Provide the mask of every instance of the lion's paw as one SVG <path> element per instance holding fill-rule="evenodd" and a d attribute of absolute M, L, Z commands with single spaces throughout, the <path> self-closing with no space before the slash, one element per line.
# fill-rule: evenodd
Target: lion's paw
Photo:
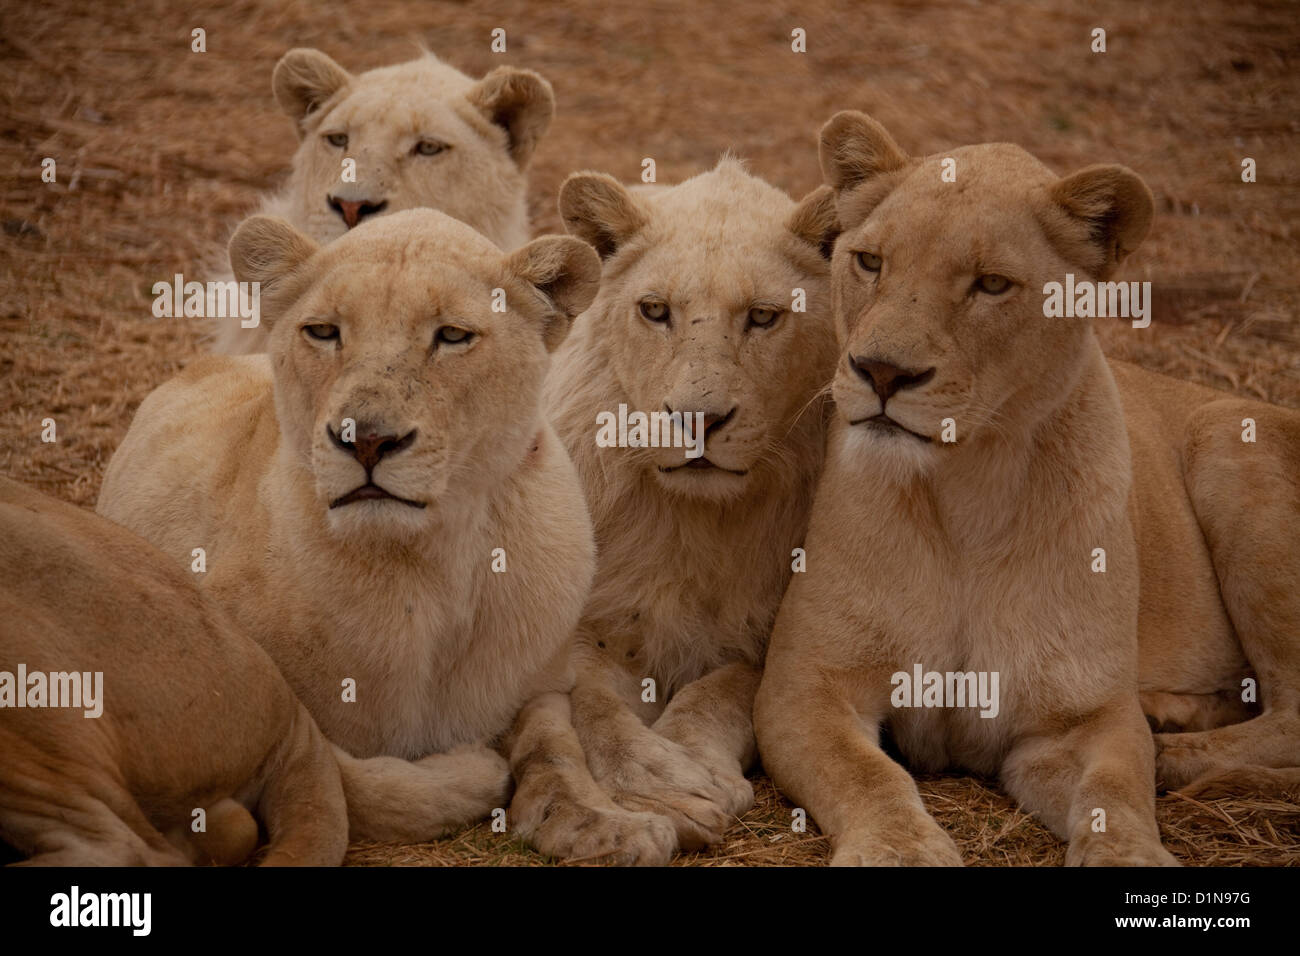
<path fill-rule="evenodd" d="M 873 866 L 880 867 L 963 866 L 963 861 L 955 843 L 941 827 L 927 816 L 925 825 L 904 827 L 891 832 L 883 828 L 870 834 L 847 834 L 834 841 L 834 850 L 830 862 L 830 866 Z"/>
<path fill-rule="evenodd" d="M 726 795 L 727 801 L 724 806 L 730 816 L 735 817 L 740 817 L 754 806 L 755 798 L 753 786 L 748 779 L 737 774 L 715 772 L 715 779 Z"/>
<path fill-rule="evenodd" d="M 1090 838 L 1072 842 L 1067 852 L 1065 864 L 1069 866 L 1087 866 L 1177 867 L 1182 865 L 1158 840 L 1119 841 L 1104 834 L 1089 834 Z"/>
<path fill-rule="evenodd" d="M 550 808 L 544 820 L 524 836 L 531 845 L 545 855 L 571 861 L 591 861 L 627 866 L 660 866 L 668 864 L 678 842 L 673 824 L 664 817 L 617 808 L 600 808 L 564 803 Z"/>
<path fill-rule="evenodd" d="M 659 815 L 671 821 L 677 834 L 678 843 L 683 849 L 694 850 L 719 842 L 737 814 L 753 804 L 752 788 L 747 780 L 715 772 L 700 762 L 683 747 L 647 730 L 643 736 L 637 738 L 635 747 L 618 762 L 602 768 L 595 778 L 619 805 L 629 810 Z"/>

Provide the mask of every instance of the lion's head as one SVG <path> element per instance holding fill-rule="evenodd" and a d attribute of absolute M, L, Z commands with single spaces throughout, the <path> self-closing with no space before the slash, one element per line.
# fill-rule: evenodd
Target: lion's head
<path fill-rule="evenodd" d="M 243 222 L 230 241 L 231 262 L 238 280 L 262 282 L 263 315 L 270 326 L 269 346 L 282 447 L 303 471 L 304 485 L 334 532 L 392 535 L 415 533 L 449 517 L 456 496 L 479 495 L 497 486 L 530 453 L 541 425 L 540 394 L 551 351 L 564 339 L 572 319 L 594 298 L 600 263 L 588 245 L 570 237 L 542 237 L 507 255 L 467 226 L 433 210 L 413 210 L 365 223 L 323 248 L 282 220 L 261 216 Z"/>
<path fill-rule="evenodd" d="M 1072 387 L 1087 355 L 1084 345 L 1093 334 L 1089 319 L 1044 317 L 1044 287 L 1071 274 L 1090 281 L 1104 278 L 1146 235 L 1153 213 L 1152 194 L 1137 175 L 1123 166 L 1099 164 L 1060 179 L 1020 147 L 1003 143 L 970 146 L 926 158 L 908 158 L 876 120 L 848 110 L 833 117 L 821 130 L 821 161 L 827 183 L 834 189 L 842 232 L 834 248 L 832 288 L 841 353 L 832 388 L 839 416 L 852 427 L 850 440 L 867 454 L 893 461 L 906 472 L 935 463 L 945 452 L 945 426 L 960 443 L 1023 432 L 1061 403 Z"/>
<path fill-rule="evenodd" d="M 561 189 L 560 210 L 568 230 L 592 244 L 604 261 L 600 293 L 583 320 L 588 341 L 616 379 L 616 400 L 641 413 L 703 413 L 704 454 L 691 458 L 684 447 L 653 447 L 626 451 L 671 494 L 706 500 L 735 500 L 754 482 L 754 471 L 790 470 L 777 459 L 791 453 L 784 443 L 803 412 L 819 420 L 823 409 L 809 407 L 828 380 L 834 359 L 833 333 L 827 309 L 828 256 L 836 228 L 831 192 L 823 188 L 797 205 L 781 191 L 746 172 L 739 162 L 725 158 L 715 169 L 673 187 L 630 191 L 607 174 L 573 174 Z"/>
<path fill-rule="evenodd" d="M 320 50 L 294 48 L 278 62 L 272 78 L 277 103 L 293 119 L 300 141 L 287 189 L 273 209 L 318 243 L 329 242 L 367 218 L 413 208 L 436 208 L 468 224 L 504 248 L 516 248 L 528 239 L 524 169 L 554 115 L 554 97 L 549 83 L 534 72 L 502 66 L 476 82 L 430 54 L 413 61 L 352 75 Z M 355 161 L 355 182 L 344 179 L 344 159 Z"/>

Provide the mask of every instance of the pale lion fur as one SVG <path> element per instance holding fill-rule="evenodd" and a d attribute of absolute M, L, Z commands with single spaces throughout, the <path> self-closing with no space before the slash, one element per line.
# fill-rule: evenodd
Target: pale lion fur
<path fill-rule="evenodd" d="M 784 193 L 747 173 L 736 160 L 725 160 L 714 170 L 671 188 L 637 194 L 633 200 L 646 222 L 606 264 L 597 298 L 558 354 L 546 388 L 546 406 L 582 478 L 598 541 L 599 569 L 583 619 L 583 653 L 594 653 L 597 638 L 636 648 L 638 677 L 654 676 L 664 701 L 677 689 L 728 661 L 760 662 L 778 601 L 791 572 L 792 550 L 800 545 L 821 457 L 826 407 L 819 394 L 833 364 L 830 326 L 824 315 L 826 266 L 815 248 L 788 228 L 796 206 Z M 738 407 L 737 416 L 707 448 L 707 456 L 724 455 L 727 466 L 749 468 L 746 479 L 733 481 L 686 473 L 665 481 L 655 466 L 684 460 L 680 449 L 600 448 L 595 441 L 595 413 L 619 407 L 656 411 L 669 399 L 693 412 L 725 396 Z M 757 347 L 729 346 L 724 320 L 759 296 L 788 304 L 792 288 L 804 287 L 810 311 L 784 315 L 785 328 L 749 334 Z M 682 322 L 706 320 L 674 341 L 638 334 L 635 297 L 649 288 L 684 306 Z"/>
<path fill-rule="evenodd" d="M 1154 820 L 1156 773 L 1171 787 L 1233 774 L 1255 783 L 1298 778 L 1300 563 L 1293 532 L 1300 514 L 1300 415 L 1105 361 L 1089 319 L 1044 318 L 1044 285 L 1071 272 L 1088 280 L 1106 278 L 1146 234 L 1154 210 L 1150 192 L 1131 169 L 1096 165 L 1060 179 L 1017 146 L 989 144 L 952 150 L 957 181 L 944 180 L 940 156 L 908 158 L 874 119 L 852 112 L 836 115 L 822 132 L 822 162 L 845 230 L 836 244 L 832 282 L 841 357 L 833 386 L 837 412 L 808 536 L 810 574 L 793 580 L 777 620 L 754 716 L 763 759 L 773 778 L 833 839 L 836 863 L 957 863 L 956 847 L 924 810 L 912 779 L 878 747 L 886 727 L 909 764 L 924 771 L 956 766 L 999 776 L 1010 793 L 1069 843 L 1067 863 L 1170 865 Z M 991 719 L 970 707 L 898 707 L 892 676 L 924 671 L 999 673 L 1001 706 Z M 1260 678 L 1265 713 L 1254 720 L 1200 733 L 1161 735 L 1160 764 L 1144 715 L 1172 730 L 1213 727 L 1248 716 L 1242 682 L 1254 673 Z M 903 386 L 881 401 L 882 363 L 906 372 Z M 1242 418 L 1250 416 L 1270 435 L 1267 445 L 1241 442 Z M 990 294 L 978 286 L 988 274 L 1010 279 L 1005 291 Z M 908 433 L 873 420 L 884 411 Z M 956 441 L 942 440 L 947 421 L 956 425 Z"/>
<path fill-rule="evenodd" d="M 282 221 L 257 216 L 240 227 L 230 245 L 237 276 L 267 284 L 270 355 L 202 359 L 146 398 L 105 476 L 98 508 L 189 566 L 194 547 L 207 550 L 202 584 L 272 656 L 331 741 L 358 757 L 422 758 L 491 739 L 507 729 L 520 707 L 536 693 L 569 689 L 568 645 L 593 573 L 591 531 L 574 468 L 541 411 L 540 395 L 551 352 L 595 291 L 598 265 L 590 249 L 571 237 L 545 237 L 507 255 L 464 224 L 431 210 L 414 210 L 369 222 L 323 248 Z M 392 835 L 426 838 L 444 823 L 467 822 L 502 804 L 508 779 L 503 760 L 482 749 L 464 755 L 428 757 L 429 769 L 448 776 L 447 787 L 420 798 L 422 775 L 405 776 L 402 761 L 372 762 L 373 776 L 343 758 L 354 825 L 373 834 L 356 816 L 380 811 L 357 801 L 358 781 L 369 778 L 382 801 L 387 773 L 408 780 L 409 797 L 380 829 Z M 371 472 L 337 441 L 346 418 L 355 421 L 356 436 L 410 436 L 409 447 L 382 456 Z M 331 506 L 368 480 L 423 509 L 389 499 Z M 475 333 L 457 345 L 441 343 L 444 326 Z M 308 331 L 333 322 L 338 337 L 322 343 Z M 506 292 L 507 311 L 493 312 L 494 288 Z M 342 699 L 343 680 L 355 680 L 356 702 Z M 504 553 L 505 572 L 492 570 L 498 548 Z"/>
<path fill-rule="evenodd" d="M 337 865 L 346 851 L 348 828 L 343 786 L 329 745 L 264 650 L 238 632 L 227 615 L 196 587 L 189 571 L 135 535 L 98 516 L 0 477 L 0 663 L 5 671 L 102 673 L 96 717 L 87 718 L 83 707 L 0 708 L 0 836 L 36 865 L 115 866 L 242 862 L 256 848 L 259 831 L 252 812 L 264 821 L 271 843 L 262 865 Z"/>
<path fill-rule="evenodd" d="M 578 629 L 575 654 L 578 677 L 571 704 L 557 699 L 537 709 L 550 737 L 522 732 L 512 758 L 520 784 L 512 815 L 534 843 L 552 855 L 604 858 L 625 863 L 663 863 L 676 847 L 709 844 L 754 798 L 744 774 L 755 758 L 750 709 L 768 633 L 800 547 L 823 446 L 826 407 L 821 394 L 833 363 L 833 335 L 827 311 L 827 260 L 836 222 L 829 192 L 822 189 L 799 204 L 726 158 L 715 169 L 676 186 L 630 190 L 602 174 L 576 174 L 561 189 L 560 208 L 568 230 L 592 243 L 605 260 L 600 292 L 557 357 L 546 391 L 549 413 L 581 476 L 594 523 L 599 557 L 595 584 Z M 687 462 L 683 448 L 598 447 L 597 414 L 617 412 L 620 403 L 645 413 L 668 409 L 720 417 L 705 441 L 704 457 L 720 468 L 665 471 Z M 638 310 L 647 295 L 673 310 L 668 325 L 651 323 Z M 768 326 L 751 325 L 752 309 L 780 313 Z M 796 288 L 806 297 L 806 311 L 792 311 Z M 563 732 L 571 719 L 582 750 Z"/>
<path fill-rule="evenodd" d="M 554 98 L 550 83 L 532 71 L 502 65 L 476 81 L 429 52 L 413 60 L 352 75 L 320 50 L 300 48 L 287 51 L 275 68 L 272 86 L 278 105 L 292 119 L 299 141 L 286 185 L 262 203 L 259 213 L 284 219 L 320 245 L 338 239 L 349 227 L 329 199 L 360 201 L 384 208 L 371 217 L 422 207 L 435 208 L 467 224 L 507 251 L 529 241 L 526 166 L 554 116 Z M 266 350 L 267 332 L 261 328 L 242 328 L 238 319 L 214 319 L 215 351 L 246 354 Z M 415 145 L 422 140 L 443 143 L 448 148 L 430 157 L 414 153 Z M 355 183 L 342 180 L 344 157 L 355 160 Z M 346 147 L 334 146 L 326 139 L 334 133 L 348 136 Z"/>

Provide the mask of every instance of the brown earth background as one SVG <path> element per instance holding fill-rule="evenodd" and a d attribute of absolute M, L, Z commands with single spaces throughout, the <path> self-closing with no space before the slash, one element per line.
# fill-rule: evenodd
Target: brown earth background
<path fill-rule="evenodd" d="M 1107 353 L 1237 393 L 1300 408 L 1300 5 L 1290 2 L 738 3 L 576 0 L 567 3 L 254 0 L 210 3 L 0 2 L 0 472 L 90 509 L 106 466 L 142 398 L 199 353 L 195 324 L 151 317 L 152 283 L 196 267 L 284 174 L 296 142 L 289 122 L 274 106 L 269 81 L 276 59 L 292 46 L 318 46 L 354 72 L 410 58 L 420 42 L 473 76 L 504 63 L 537 69 L 554 84 L 559 112 L 532 164 L 530 206 L 536 232 L 562 231 L 554 201 L 565 174 L 589 167 L 634 181 L 644 156 L 655 157 L 661 183 L 707 170 L 726 149 L 750 160 L 752 170 L 798 197 L 819 184 L 815 132 L 833 112 L 850 107 L 870 112 L 914 154 L 992 139 L 1019 143 L 1061 173 L 1095 162 L 1122 162 L 1142 173 L 1156 196 L 1158 213 L 1150 236 L 1118 277 L 1153 282 L 1153 325 L 1141 331 L 1118 319 L 1098 324 Z M 1191 800 L 1176 794 L 1159 798 L 1158 813 L 1165 844 L 1187 864 L 1300 864 L 1299 798 Z M 1065 846 L 985 781 L 952 775 L 922 778 L 924 800 L 973 864 L 1060 864 Z M 828 855 L 825 837 L 791 832 L 791 808 L 763 776 L 755 776 L 758 803 L 710 852 L 680 856 L 682 865 L 820 864 Z M 542 864 L 547 860 L 482 825 L 449 840 L 419 846 L 357 845 L 348 854 L 351 864 Z M 492 54 L 489 34 L 505 28 L 509 52 Z M 41 182 L 41 159 L 57 159 L 57 183 Z M 791 53 L 791 30 L 806 30 L 807 54 Z M 57 420 L 58 442 L 39 441 L 46 416 Z M 1094 27 L 1106 29 L 1107 53 L 1090 52 Z M 207 53 L 190 50 L 193 28 L 206 29 Z M 1257 183 L 1240 180 L 1245 156 L 1257 161 Z"/>

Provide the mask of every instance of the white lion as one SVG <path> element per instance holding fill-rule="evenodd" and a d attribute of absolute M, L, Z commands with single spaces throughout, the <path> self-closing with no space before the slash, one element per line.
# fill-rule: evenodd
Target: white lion
<path fill-rule="evenodd" d="M 593 244 L 604 260 L 600 293 L 561 352 L 547 386 L 548 408 L 581 476 L 597 534 L 599 571 L 575 641 L 576 684 L 571 700 L 549 694 L 529 706 L 533 733 L 520 733 L 511 757 L 518 784 L 512 824 L 545 853 L 642 864 L 665 863 L 675 848 L 717 842 L 728 823 L 752 804 L 753 792 L 744 775 L 756 756 L 750 711 L 769 630 L 799 554 L 823 448 L 825 406 L 818 398 L 834 367 L 834 336 L 829 310 L 827 257 L 837 229 L 831 194 L 825 187 L 798 203 L 728 158 L 715 169 L 671 188 L 629 191 L 605 174 L 577 174 L 564 183 L 559 204 L 568 229 Z M 640 413 L 682 413 L 697 421 L 704 454 L 695 456 L 682 447 L 605 447 L 597 441 L 598 421 L 622 407 Z"/>
<path fill-rule="evenodd" d="M 413 210 L 369 222 L 323 248 L 278 218 L 254 217 L 239 227 L 230 245 L 236 276 L 264 284 L 270 355 L 203 358 L 146 398 L 106 473 L 98 508 L 188 566 L 203 548 L 202 584 L 269 653 L 329 739 L 363 761 L 340 753 L 354 836 L 420 840 L 483 816 L 507 797 L 505 761 L 486 749 L 446 753 L 504 733 L 529 698 L 570 687 L 568 648 L 594 569 L 591 529 L 573 466 L 541 410 L 541 389 L 552 351 L 596 290 L 599 261 L 577 238 L 544 236 L 507 255 L 467 226 L 433 210 Z"/>
<path fill-rule="evenodd" d="M 291 118 L 300 141 L 287 186 L 264 203 L 260 212 L 284 219 L 318 244 L 328 243 L 368 218 L 413 208 L 434 207 L 471 226 L 504 249 L 515 249 L 529 240 L 526 169 L 532 153 L 550 125 L 555 101 L 550 84 L 535 72 L 502 65 L 476 81 L 429 53 L 411 61 L 353 75 L 325 54 L 313 49 L 292 49 L 276 65 L 272 83 L 276 101 Z M 267 334 L 261 327 L 245 328 L 234 318 L 215 320 L 216 351 L 244 353 L 266 350 Z"/>

